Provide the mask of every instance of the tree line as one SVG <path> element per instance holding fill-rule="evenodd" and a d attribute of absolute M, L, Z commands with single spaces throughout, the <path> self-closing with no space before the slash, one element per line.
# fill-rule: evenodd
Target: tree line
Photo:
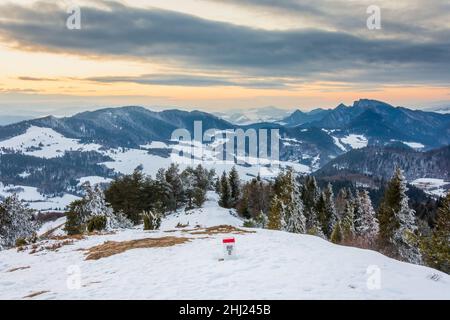
<path fill-rule="evenodd" d="M 159 229 L 162 217 L 168 213 L 173 212 L 183 207 L 187 210 L 202 206 L 206 199 L 207 190 L 213 190 L 215 171 L 206 169 L 200 165 L 194 168 L 188 167 L 182 171 L 177 164 L 171 164 L 168 169 L 160 168 L 155 177 L 147 176 L 142 172 L 142 167 L 136 168 L 132 174 L 119 177 L 111 183 L 104 193 L 98 186 L 93 189 L 90 185 L 86 186 L 85 196 L 80 200 L 73 202 L 69 207 L 65 229 L 70 234 L 75 234 L 87 231 L 97 231 L 119 227 L 123 228 L 144 223 L 144 229 L 148 230 Z"/>

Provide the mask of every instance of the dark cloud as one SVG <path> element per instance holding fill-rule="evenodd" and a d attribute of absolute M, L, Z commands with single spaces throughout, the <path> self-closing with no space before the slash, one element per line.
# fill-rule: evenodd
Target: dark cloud
<path fill-rule="evenodd" d="M 21 76 L 21 77 L 16 78 L 23 81 L 56 81 L 59 79 L 51 78 L 41 78 L 25 76 Z"/>
<path fill-rule="evenodd" d="M 107 76 L 86 78 L 85 80 L 106 83 L 126 82 L 147 85 L 181 86 L 203 87 L 216 86 L 236 86 L 252 88 L 276 88 L 281 89 L 286 88 L 286 85 L 278 81 L 262 81 L 247 79 L 230 80 L 225 77 L 220 77 L 196 75 L 170 74 L 148 74 L 150 75 L 130 76 Z"/>
<path fill-rule="evenodd" d="M 12 5 L 0 7 L 0 36 L 23 47 L 100 56 L 108 55 L 166 63 L 183 68 L 195 68 L 210 72 L 217 70 L 232 71 L 248 77 L 290 77 L 303 80 L 336 80 L 345 79 L 354 82 L 382 82 L 397 81 L 407 83 L 412 80 L 424 83 L 441 83 L 450 81 L 450 39 L 444 38 L 429 40 L 369 38 L 347 32 L 333 32 L 309 29 L 280 31 L 263 30 L 207 20 L 192 16 L 163 10 L 133 8 L 117 3 L 108 2 L 105 9 L 89 7 L 82 8 L 82 30 L 69 30 L 64 26 L 68 15 L 59 6 L 48 4 L 30 9 Z M 141 83 L 199 85 L 232 85 L 241 82 L 223 78 L 175 77 L 159 77 L 117 79 L 103 79 L 110 82 L 123 80 Z M 249 81 L 246 86 L 257 86 L 259 82 Z M 310 10 L 320 10 L 310 5 Z M 269 87 L 277 83 L 268 83 Z"/>

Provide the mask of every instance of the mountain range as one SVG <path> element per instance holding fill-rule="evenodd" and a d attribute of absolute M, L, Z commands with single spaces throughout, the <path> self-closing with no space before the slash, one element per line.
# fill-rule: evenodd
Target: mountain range
<path fill-rule="evenodd" d="M 6 185 L 32 187 L 47 194 L 52 193 L 77 192 L 80 182 L 90 177 L 95 180 L 112 178 L 118 174 L 129 173 L 139 165 L 149 174 L 155 174 L 157 169 L 170 164 L 170 154 L 173 144 L 171 133 L 177 129 L 186 129 L 194 135 L 194 121 L 201 121 L 204 131 L 210 129 L 278 129 L 280 133 L 280 160 L 282 165 L 292 165 L 297 171 L 308 173 L 320 170 L 328 174 L 335 174 L 337 169 L 349 169 L 385 177 L 390 175 L 395 165 L 404 167 L 408 179 L 427 178 L 449 179 L 450 114 L 428 112 L 393 106 L 381 101 L 362 99 L 349 106 L 342 104 L 333 109 L 316 109 L 309 112 L 295 111 L 288 115 L 279 113 L 275 119 L 254 123 L 238 124 L 226 117 L 199 111 L 164 110 L 159 112 L 136 106 L 103 109 L 79 113 L 73 116 L 60 118 L 51 116 L 0 126 L 0 182 Z M 246 163 L 237 167 L 243 179 L 257 175 L 259 170 Z M 230 167 L 213 164 L 217 171 L 228 170 Z M 275 113 L 280 110 L 268 107 L 264 112 Z M 8 193 L 0 186 L 0 197 Z"/>

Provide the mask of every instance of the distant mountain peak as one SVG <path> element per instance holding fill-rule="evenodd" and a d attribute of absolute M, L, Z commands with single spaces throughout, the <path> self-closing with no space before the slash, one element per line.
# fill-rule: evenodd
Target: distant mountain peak
<path fill-rule="evenodd" d="M 359 108 L 378 107 L 389 107 L 394 108 L 393 106 L 384 102 L 376 100 L 370 99 L 361 99 L 354 102 L 353 107 Z"/>

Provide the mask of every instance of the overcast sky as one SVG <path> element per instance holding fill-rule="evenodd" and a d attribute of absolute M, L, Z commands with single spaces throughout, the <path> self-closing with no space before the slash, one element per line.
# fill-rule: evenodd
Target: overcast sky
<path fill-rule="evenodd" d="M 135 105 L 169 107 L 197 108 L 211 111 L 272 105 L 289 109 L 298 108 L 333 107 L 342 102 L 349 104 L 362 97 L 383 100 L 395 105 L 422 107 L 450 104 L 450 1 L 444 0 L 307 0 L 123 0 L 119 1 L 75 0 L 48 1 L 18 0 L 0 0 L 0 114 L 27 112 L 62 114 L 106 106 Z M 367 9 L 371 4 L 381 8 L 381 30 L 367 29 Z M 81 30 L 71 30 L 66 27 L 68 8 L 75 5 L 81 9 Z"/>

